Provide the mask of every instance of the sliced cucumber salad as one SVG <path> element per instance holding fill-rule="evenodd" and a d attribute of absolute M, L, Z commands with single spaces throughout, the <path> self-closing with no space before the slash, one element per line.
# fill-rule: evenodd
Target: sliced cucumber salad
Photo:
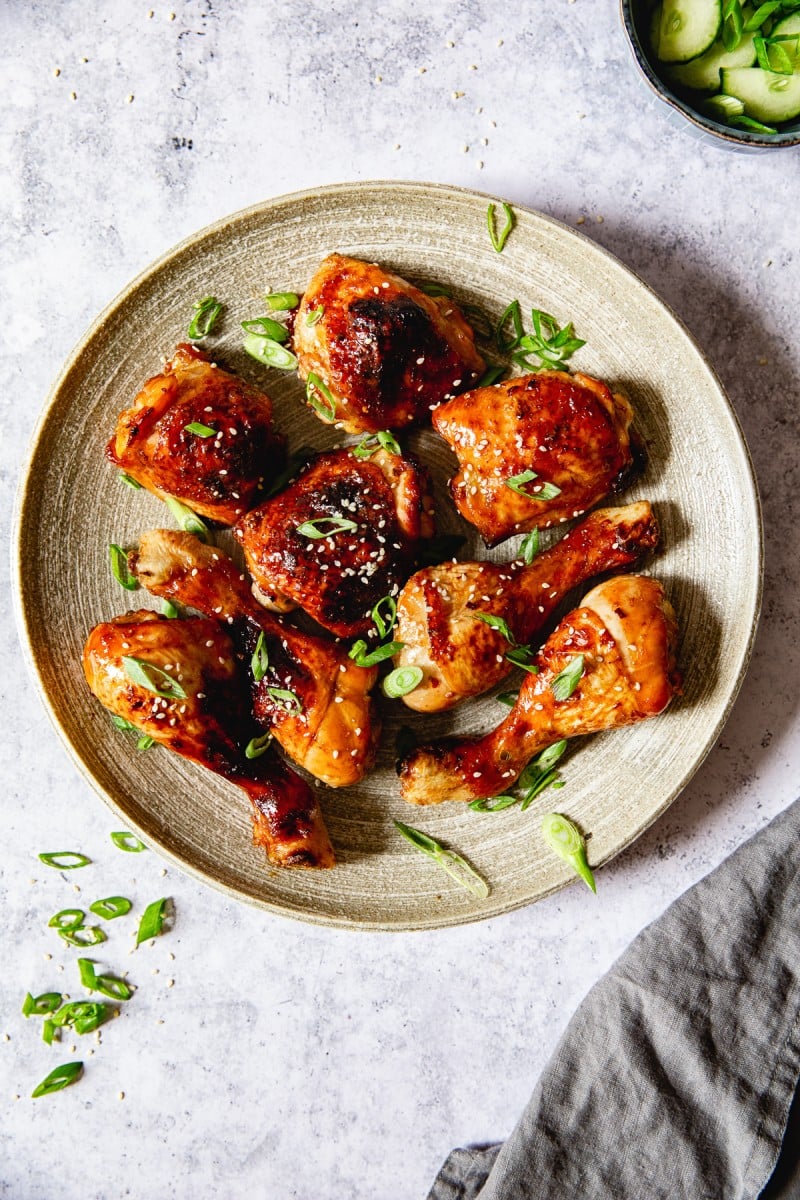
<path fill-rule="evenodd" d="M 743 3 L 739 0 L 660 0 L 653 9 L 650 30 L 651 47 L 666 81 L 696 109 L 723 124 L 767 134 L 780 132 L 780 126 L 800 116 L 800 0 L 769 0 L 765 3 Z"/>

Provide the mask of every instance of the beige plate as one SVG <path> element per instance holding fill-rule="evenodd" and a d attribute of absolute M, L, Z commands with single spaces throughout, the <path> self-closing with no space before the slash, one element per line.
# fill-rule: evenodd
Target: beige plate
<path fill-rule="evenodd" d="M 303 920 L 355 928 L 404 929 L 454 925 L 502 913 L 545 896 L 574 877 L 542 843 L 538 830 L 540 814 L 556 806 L 591 832 L 590 861 L 601 865 L 636 838 L 677 797 L 719 734 L 746 669 L 759 609 L 761 580 L 761 533 L 758 500 L 746 446 L 720 384 L 682 325 L 634 275 L 585 237 L 535 212 L 516 208 L 517 224 L 502 254 L 494 252 L 485 227 L 488 197 L 446 187 L 399 183 L 339 185 L 276 199 L 224 220 L 184 242 L 144 273 L 101 315 L 69 360 L 40 423 L 20 501 L 18 601 L 24 637 L 49 712 L 81 770 L 122 821 L 181 867 L 233 896 Z M 507 712 L 494 698 L 482 698 L 453 713 L 418 719 L 399 702 L 386 702 L 386 726 L 378 769 L 357 789 L 324 792 L 323 806 L 340 865 L 327 873 L 272 869 L 251 845 L 249 805 L 238 789 L 158 748 L 138 754 L 130 738 L 116 731 L 85 685 L 80 664 L 81 647 L 91 625 L 140 604 L 156 606 L 145 594 L 124 593 L 109 573 L 107 544 L 132 545 L 144 528 L 173 524 L 165 507 L 147 493 L 126 488 L 103 456 L 118 413 L 184 336 L 194 300 L 212 293 L 228 306 L 212 351 L 225 364 L 267 387 L 291 445 L 331 446 L 337 439 L 304 407 L 297 377 L 262 367 L 240 351 L 239 320 L 261 314 L 265 289 L 301 291 L 323 256 L 334 250 L 382 263 L 409 278 L 445 283 L 458 299 L 476 304 L 496 320 L 512 297 L 570 321 L 586 341 L 572 365 L 629 392 L 651 456 L 647 473 L 625 499 L 651 498 L 661 522 L 665 550 L 646 567 L 665 582 L 681 624 L 685 693 L 663 717 L 575 745 L 563 766 L 564 790 L 544 793 L 526 813 L 477 814 L 458 804 L 413 810 L 399 800 L 392 750 L 398 726 L 408 724 L 424 735 L 489 729 Z M 406 843 L 393 829 L 393 817 L 415 825 L 464 854 L 491 884 L 489 899 L 477 900 Z M 433 466 L 442 527 L 460 528 L 443 489 L 451 460 L 431 431 L 410 437 L 412 451 Z M 491 554 L 510 557 L 513 543 Z M 472 538 L 464 553 L 480 553 Z"/>

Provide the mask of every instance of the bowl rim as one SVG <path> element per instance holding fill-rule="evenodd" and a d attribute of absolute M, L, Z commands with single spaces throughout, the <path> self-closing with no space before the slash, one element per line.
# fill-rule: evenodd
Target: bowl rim
<path fill-rule="evenodd" d="M 699 113 L 675 95 L 661 77 L 656 74 L 641 41 L 633 18 L 632 9 L 636 0 L 620 0 L 620 12 L 623 26 L 633 58 L 646 82 L 659 100 L 680 113 L 699 130 L 731 146 L 748 149 L 771 149 L 800 146 L 800 128 L 768 135 L 746 130 L 737 130 L 719 123 Z"/>

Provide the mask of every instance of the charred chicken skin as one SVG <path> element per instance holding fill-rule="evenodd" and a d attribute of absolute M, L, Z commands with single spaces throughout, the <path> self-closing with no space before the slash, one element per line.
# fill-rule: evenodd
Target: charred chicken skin
<path fill-rule="evenodd" d="M 370 694 L 378 669 L 358 667 L 333 641 L 301 632 L 263 608 L 253 597 L 247 578 L 221 550 L 202 543 L 190 534 L 168 530 L 151 530 L 141 536 L 138 551 L 129 556 L 130 569 L 149 591 L 163 598 L 179 602 L 227 624 L 234 643 L 250 674 L 253 711 L 260 725 L 270 729 L 289 757 L 332 788 L 356 784 L 373 764 L 380 727 Z M 258 659 L 258 679 L 249 670 L 255 653 Z"/>
<path fill-rule="evenodd" d="M 174 497 L 202 516 L 229 526 L 254 505 L 285 462 L 285 446 L 272 427 L 272 404 L 266 394 L 212 363 L 197 347 L 182 343 L 161 373 L 147 381 L 129 408 L 120 414 L 115 433 L 107 448 L 107 458 L 159 498 Z"/>
<path fill-rule="evenodd" d="M 349 432 L 395 429 L 428 420 L 431 409 L 448 396 L 453 396 L 475 384 L 485 370 L 485 363 L 474 347 L 474 333 L 455 304 L 446 297 L 430 297 L 401 278 L 373 264 L 335 254 L 325 259 L 309 284 L 295 319 L 293 340 L 301 378 L 307 381 L 317 414 L 328 423 L 336 422 Z M 328 392 L 314 389 L 315 376 Z"/>
<path fill-rule="evenodd" d="M 558 740 L 624 726 L 661 713 L 681 686 L 674 653 L 677 631 L 675 616 L 659 582 L 644 576 L 618 576 L 599 585 L 558 626 L 535 659 L 539 674 L 528 674 L 511 713 L 494 731 L 483 737 L 444 741 L 419 747 L 407 756 L 400 766 L 402 796 L 411 803 L 425 805 L 451 800 L 470 801 L 503 793 L 510 788 L 532 757 Z M 559 701 L 553 688 L 556 677 L 582 655 L 582 672 L 572 693 Z"/>
<path fill-rule="evenodd" d="M 344 639 L 372 634 L 371 609 L 386 595 L 395 596 L 412 569 L 418 540 L 433 533 L 432 508 L 425 473 L 400 456 L 381 449 L 367 459 L 359 459 L 345 448 L 321 455 L 285 490 L 247 514 L 233 530 L 244 549 L 247 564 L 264 603 L 282 612 L 299 605 L 324 628 Z"/>
<path fill-rule="evenodd" d="M 217 622 L 204 618 L 170 619 L 142 609 L 96 626 L 89 635 L 83 654 L 84 672 L 91 691 L 107 709 L 166 747 L 243 788 L 253 804 L 254 842 L 264 848 L 270 863 L 286 867 L 333 867 L 334 855 L 313 790 L 269 749 L 259 758 L 247 759 L 244 748 L 258 732 L 250 714 L 246 686 L 229 636 Z"/>
<path fill-rule="evenodd" d="M 406 705 L 418 711 L 439 711 L 491 689 L 511 671 L 514 665 L 506 656 L 510 648 L 505 634 L 482 619 L 486 615 L 504 620 L 517 645 L 528 645 L 568 590 L 597 574 L 626 567 L 659 542 L 658 528 L 649 503 L 641 502 L 622 507 L 595 510 L 551 549 L 538 555 L 529 566 L 518 560 L 504 565 L 488 562 L 446 563 L 419 571 L 404 585 L 397 602 L 398 623 L 395 635 L 404 647 L 394 658 L 395 666 L 418 666 L 424 671 L 422 682 L 404 698 Z"/>
<path fill-rule="evenodd" d="M 489 546 L 517 533 L 543 528 L 577 517 L 612 492 L 625 486 L 638 466 L 639 448 L 631 433 L 632 410 L 624 396 L 612 394 L 606 384 L 581 374 L 544 371 L 474 390 L 444 403 L 433 413 L 433 424 L 458 456 L 460 468 L 451 481 L 451 494 L 461 515 L 478 529 Z"/>

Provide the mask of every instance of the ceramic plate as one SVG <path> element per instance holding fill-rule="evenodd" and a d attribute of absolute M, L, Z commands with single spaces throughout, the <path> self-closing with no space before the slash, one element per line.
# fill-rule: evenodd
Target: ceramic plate
<path fill-rule="evenodd" d="M 751 466 L 738 424 L 716 377 L 682 325 L 639 279 L 585 237 L 540 214 L 516 207 L 517 224 L 501 255 L 492 248 L 485 225 L 488 197 L 450 188 L 398 182 L 333 186 L 277 199 L 225 219 L 180 245 L 133 282 L 92 327 L 63 370 L 40 424 L 22 491 L 18 519 L 18 601 L 24 637 L 45 704 L 80 769 L 124 824 L 185 870 L 242 900 L 307 921 L 356 928 L 405 929 L 453 925 L 495 915 L 541 898 L 573 879 L 567 867 L 543 846 L 538 831 L 540 814 L 556 806 L 591 832 L 590 860 L 600 866 L 636 838 L 677 797 L 719 734 L 746 669 L 759 607 L 761 575 L 760 516 Z M 239 789 L 159 748 L 138 754 L 131 738 L 116 731 L 85 685 L 80 664 L 82 643 L 93 624 L 151 600 L 122 591 L 108 570 L 108 543 L 134 546 L 142 529 L 174 524 L 163 503 L 124 486 L 103 455 L 117 415 L 185 334 L 194 301 L 211 293 L 226 303 L 225 320 L 211 342 L 215 359 L 264 387 L 273 398 L 277 424 L 295 448 L 306 443 L 324 449 L 342 440 L 307 410 L 297 378 L 259 365 L 242 353 L 239 321 L 262 313 L 264 290 L 302 290 L 322 258 L 333 250 L 380 263 L 415 281 L 437 281 L 496 320 L 512 298 L 573 322 L 585 344 L 571 364 L 629 393 L 650 455 L 646 473 L 623 499 L 649 498 L 657 508 L 664 549 L 644 567 L 663 581 L 681 622 L 685 694 L 661 717 L 575 744 L 563 766 L 564 790 L 543 794 L 527 812 L 476 813 L 458 804 L 414 810 L 399 799 L 393 749 L 399 725 L 408 724 L 423 736 L 487 730 L 507 712 L 491 695 L 436 717 L 419 718 L 398 701 L 386 703 L 384 742 L 377 768 L 357 789 L 325 790 L 321 800 L 340 865 L 328 872 L 277 870 L 251 844 L 249 803 Z M 394 818 L 417 826 L 465 855 L 491 886 L 483 902 L 462 889 L 394 832 Z M 445 497 L 450 455 L 429 429 L 409 437 L 410 450 L 433 468 L 441 528 L 464 529 Z M 515 542 L 491 551 L 492 558 L 511 557 Z M 463 553 L 482 553 L 473 537 Z"/>

